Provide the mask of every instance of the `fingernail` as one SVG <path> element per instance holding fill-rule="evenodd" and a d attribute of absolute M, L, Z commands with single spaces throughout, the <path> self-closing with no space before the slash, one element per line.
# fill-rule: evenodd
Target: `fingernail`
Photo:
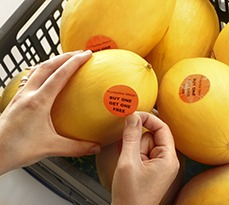
<path fill-rule="evenodd" d="M 137 126 L 137 125 L 139 121 L 139 117 L 137 115 L 133 114 L 128 116 L 127 115 L 126 121 L 126 125 L 129 126 L 133 126 L 133 127 Z"/>
<path fill-rule="evenodd" d="M 92 53 L 92 51 L 91 50 L 87 50 L 83 52 L 87 54 Z"/>
<path fill-rule="evenodd" d="M 83 57 L 88 55 L 92 53 L 92 51 L 90 50 L 86 50 L 86 51 L 75 53 L 76 57 L 77 56 Z"/>
<path fill-rule="evenodd" d="M 100 146 L 94 146 L 90 148 L 88 155 L 98 154 L 100 151 Z"/>

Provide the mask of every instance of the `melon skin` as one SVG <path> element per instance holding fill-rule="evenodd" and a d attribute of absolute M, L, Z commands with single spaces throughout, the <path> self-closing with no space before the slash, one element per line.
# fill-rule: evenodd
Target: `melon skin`
<path fill-rule="evenodd" d="M 103 146 L 113 143 L 121 138 L 124 125 L 125 116 L 121 117 L 114 114 L 107 109 L 104 102 L 104 96 L 108 89 L 117 85 L 127 86 L 135 91 L 138 97 L 138 104 L 135 110 L 149 112 L 153 109 L 157 97 L 158 89 L 157 79 L 154 71 L 144 59 L 138 55 L 130 51 L 119 49 L 110 49 L 93 53 L 92 57 L 75 73 L 57 97 L 53 106 L 51 114 L 54 126 L 58 133 L 67 137 L 96 142 Z"/>
<path fill-rule="evenodd" d="M 118 141 L 102 148 L 99 154 L 96 155 L 96 168 L 99 179 L 100 182 L 103 187 L 110 192 L 111 192 L 112 182 L 114 173 L 117 166 L 117 164 L 121 150 L 121 140 Z"/>
<path fill-rule="evenodd" d="M 228 192 L 229 188 L 229 165 L 227 164 L 228 165 L 223 165 L 216 167 L 211 168 L 199 174 L 194 177 L 184 185 L 184 186 L 180 191 L 176 198 L 174 205 L 200 205 L 198 204 L 205 205 L 227 205 L 229 200 L 229 196 Z"/>
<path fill-rule="evenodd" d="M 228 39 L 229 33 L 229 23 L 227 23 L 223 28 L 217 38 L 214 45 L 213 50 L 213 57 L 218 60 L 229 65 L 229 37 Z"/>
<path fill-rule="evenodd" d="M 229 162 L 229 109 L 229 93 L 227 92 L 229 85 L 229 66 L 214 59 L 206 58 L 189 58 L 181 61 L 174 65 L 164 76 L 161 83 L 159 91 L 157 105 L 158 107 L 159 117 L 168 124 L 173 134 L 176 148 L 184 154 L 193 160 L 204 164 L 215 165 L 225 164 Z M 196 94 L 203 91 L 203 95 L 197 96 L 190 98 L 186 96 L 182 96 L 180 92 L 184 81 L 188 76 L 202 76 L 207 77 L 201 82 L 205 82 L 201 88 L 196 87 Z"/>
<path fill-rule="evenodd" d="M 220 30 L 219 25 L 219 20 L 216 12 L 214 8 L 209 0 L 177 0 L 173 15 L 167 31 L 161 40 L 152 50 L 149 54 L 145 57 L 148 62 L 151 63 L 156 73 L 160 85 L 160 83 L 162 78 L 165 73 L 176 63 L 181 60 L 186 58 L 201 57 L 209 57 L 211 53 L 214 43 L 218 35 Z"/>
<path fill-rule="evenodd" d="M 4 89 L 1 97 L 0 98 L 0 113 L 2 113 L 13 98 L 17 92 L 18 91 L 18 87 L 21 82 L 22 77 L 27 75 L 30 71 L 29 69 L 25 69 L 15 75 L 9 82 Z"/>
<path fill-rule="evenodd" d="M 92 0 L 88 1 L 82 0 L 68 0 L 62 15 L 60 27 L 60 41 L 63 52 L 78 50 L 83 49 L 81 50 L 89 49 L 93 51 L 101 50 L 109 48 L 116 48 L 130 50 L 144 57 L 160 40 L 166 31 L 168 27 L 175 5 L 176 0 L 144 0 L 140 4 L 138 0 L 133 0 L 129 1 L 123 0 L 116 1 L 108 0 L 102 2 L 99 0 Z M 91 42 L 91 47 L 88 47 L 88 42 Z M 107 38 L 104 40 L 100 40 L 103 38 Z M 106 42 L 110 40 L 110 44 Z M 96 44 L 92 42 L 96 40 Z"/>

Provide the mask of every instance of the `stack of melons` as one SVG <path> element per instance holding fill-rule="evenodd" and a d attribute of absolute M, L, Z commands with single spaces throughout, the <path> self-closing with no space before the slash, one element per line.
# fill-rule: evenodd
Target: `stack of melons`
<path fill-rule="evenodd" d="M 203 204 L 204 197 L 208 198 L 206 205 L 214 201 L 210 196 L 214 196 L 218 204 L 225 204 L 226 192 L 220 192 L 209 193 L 216 187 L 221 190 L 227 189 L 227 163 L 229 163 L 229 94 L 228 90 L 229 84 L 229 45 L 229 28 L 228 24 L 220 33 L 219 21 L 216 11 L 209 0 L 147 0 L 140 2 L 136 0 L 129 1 L 123 0 L 118 1 L 80 0 L 68 0 L 62 16 L 60 27 L 60 41 L 63 52 L 89 49 L 94 52 L 92 57 L 72 78 L 56 99 L 52 111 L 53 122 L 57 132 L 69 137 L 98 142 L 103 146 L 103 150 L 97 157 L 98 174 L 102 185 L 110 191 L 113 174 L 118 157 L 117 144 L 121 138 L 124 120 L 125 116 L 137 110 L 151 112 L 153 108 L 157 108 L 159 117 L 168 124 L 173 134 L 177 150 L 182 155 L 202 164 L 213 165 L 212 171 L 203 172 L 199 177 L 190 181 L 179 194 L 175 204 Z M 175 187 L 168 191 L 169 200 L 164 200 L 160 204 L 171 204 L 174 197 L 174 190 L 178 191 L 181 185 L 179 177 Z M 15 93 L 13 88 L 5 90 L 12 95 L 2 95 L 2 102 L 9 102 Z M 220 185 L 220 180 L 225 182 Z M 216 164 L 220 168 L 214 168 Z M 9 96 L 6 100 L 4 96 Z"/>

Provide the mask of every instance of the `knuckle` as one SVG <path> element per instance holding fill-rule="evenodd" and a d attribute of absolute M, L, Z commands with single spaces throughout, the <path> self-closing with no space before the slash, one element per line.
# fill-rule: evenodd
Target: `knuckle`
<path fill-rule="evenodd" d="M 123 134 L 123 137 L 125 141 L 130 142 L 137 142 L 135 141 L 140 140 L 141 136 L 141 131 L 140 131 L 137 129 L 126 129 Z"/>
<path fill-rule="evenodd" d="M 175 173 L 179 173 L 178 172 L 180 168 L 180 162 L 176 156 L 173 157 L 172 155 L 170 161 L 169 159 L 167 166 L 168 164 L 170 171 L 171 169 L 171 172 Z"/>
<path fill-rule="evenodd" d="M 135 142 L 139 139 L 136 137 L 137 136 L 131 133 L 127 133 L 124 135 L 124 140 L 127 142 L 131 142 L 129 143 L 134 142 Z"/>
<path fill-rule="evenodd" d="M 58 71 L 54 73 L 54 77 L 58 80 L 63 80 L 68 74 L 67 70 L 63 69 L 59 69 Z"/>
<path fill-rule="evenodd" d="M 118 161 L 118 163 L 116 169 L 120 171 L 118 172 L 124 172 L 124 173 L 130 170 L 132 170 L 134 165 L 133 164 L 132 162 L 131 164 L 131 160 L 127 160 L 123 161 L 125 160 L 122 160 Z"/>
<path fill-rule="evenodd" d="M 31 95 L 27 95 L 25 99 L 24 97 L 23 105 L 23 109 L 30 110 L 30 111 L 34 111 L 41 108 L 44 105 L 45 99 L 44 99 L 41 97 L 39 97 L 35 94 Z"/>
<path fill-rule="evenodd" d="M 42 69 L 47 69 L 47 67 L 49 63 L 46 61 L 44 62 L 42 62 L 34 67 L 34 69 L 39 69 L 44 70 Z"/>
<path fill-rule="evenodd" d="M 162 125 L 164 128 L 169 130 L 170 129 L 168 125 L 168 124 L 163 121 L 162 124 Z"/>
<path fill-rule="evenodd" d="M 70 58 L 74 55 L 70 52 L 67 52 L 63 54 L 66 58 Z"/>

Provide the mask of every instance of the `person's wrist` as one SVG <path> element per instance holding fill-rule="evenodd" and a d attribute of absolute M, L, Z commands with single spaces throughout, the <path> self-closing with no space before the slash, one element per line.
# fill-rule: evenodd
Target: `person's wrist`
<path fill-rule="evenodd" d="M 4 139 L 3 140 L 3 135 L 1 134 L 1 130 L 0 132 L 0 158 L 1 156 L 0 165 L 0 175 L 1 175 L 7 172 L 9 168 L 7 167 L 9 167 L 9 163 L 7 159 L 7 155 L 6 152 L 7 148 L 6 147 L 6 143 Z"/>
<path fill-rule="evenodd" d="M 0 175 L 1 175 L 12 169 L 12 163 L 14 160 L 12 159 L 12 155 L 11 150 L 12 152 L 11 144 L 7 138 L 10 136 L 10 133 L 6 133 L 6 130 L 4 125 L 4 121 L 1 115 L 1 121 L 0 128 L 1 126 L 0 133 L 0 167 Z M 5 123 L 7 123 L 6 121 Z"/>

